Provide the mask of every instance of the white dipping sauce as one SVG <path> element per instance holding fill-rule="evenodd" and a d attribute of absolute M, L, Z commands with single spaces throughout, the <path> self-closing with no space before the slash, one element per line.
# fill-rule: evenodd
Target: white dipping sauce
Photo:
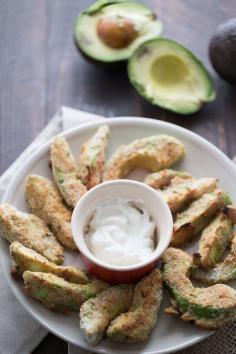
<path fill-rule="evenodd" d="M 112 265 L 123 266 L 134 265 L 146 260 L 151 256 L 155 248 L 155 241 L 154 237 L 155 233 L 155 225 L 147 210 L 140 201 L 134 201 L 122 198 L 108 200 L 98 205 L 87 227 L 86 242 L 90 250 L 96 258 L 104 262 Z"/>

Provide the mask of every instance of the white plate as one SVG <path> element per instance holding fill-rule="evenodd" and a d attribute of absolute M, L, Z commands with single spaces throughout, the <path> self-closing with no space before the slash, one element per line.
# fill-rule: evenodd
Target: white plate
<path fill-rule="evenodd" d="M 76 345 L 97 353 L 118 354 L 122 353 L 129 354 L 146 354 L 169 353 L 191 345 L 205 338 L 210 332 L 202 331 L 191 324 L 183 321 L 176 317 L 168 316 L 163 313 L 163 307 L 169 304 L 166 295 L 158 322 L 149 340 L 144 343 L 132 344 L 120 344 L 107 340 L 102 341 L 98 346 L 92 348 L 86 342 L 79 328 L 78 314 L 73 314 L 66 316 L 48 311 L 41 304 L 26 296 L 22 290 L 22 283 L 14 281 L 10 275 L 10 267 L 9 246 L 7 242 L 0 238 L 0 256 L 2 267 L 8 282 L 14 294 L 31 315 L 50 331 L 63 339 Z M 185 129 L 169 123 L 142 118 L 122 118 L 106 120 L 111 130 L 110 142 L 108 152 L 108 158 L 119 145 L 131 142 L 135 139 L 157 134 L 168 134 L 179 138 L 185 145 L 187 153 L 185 159 L 176 167 L 182 170 L 187 170 L 197 177 L 210 176 L 217 176 L 222 187 L 231 194 L 234 202 L 236 202 L 236 190 L 235 186 L 236 176 L 236 169 L 230 159 L 214 146 L 199 136 Z M 51 178 L 51 174 L 48 163 L 49 142 L 32 155 L 16 173 L 15 177 L 5 194 L 4 201 L 12 204 L 21 210 L 27 211 L 24 196 L 24 181 L 26 176 L 33 173 L 42 175 Z M 68 139 L 74 154 L 78 156 L 79 148 L 82 143 L 89 138 L 102 123 L 96 122 L 72 129 L 62 134 Z M 66 263 L 80 264 L 80 257 L 66 253 Z"/>

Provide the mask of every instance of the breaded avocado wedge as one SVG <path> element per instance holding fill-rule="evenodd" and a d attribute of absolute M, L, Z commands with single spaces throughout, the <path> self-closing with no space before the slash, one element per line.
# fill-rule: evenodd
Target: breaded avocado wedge
<path fill-rule="evenodd" d="M 147 175 L 144 181 L 144 183 L 154 188 L 155 189 L 162 189 L 170 185 L 171 181 L 176 177 L 180 177 L 183 180 L 192 178 L 191 174 L 185 172 L 174 170 L 168 169 L 164 169 L 158 172 L 152 173 L 151 173 Z"/>
<path fill-rule="evenodd" d="M 227 247 L 230 237 L 232 229 L 232 223 L 228 217 L 222 212 L 219 212 L 207 227 L 203 231 L 199 243 L 199 248 L 198 252 L 194 254 L 194 262 L 201 267 L 205 267 L 205 268 L 214 266 L 221 258 L 223 254 Z"/>
<path fill-rule="evenodd" d="M 218 211 L 225 205 L 231 203 L 229 195 L 220 189 L 216 189 L 214 192 L 205 194 L 200 198 L 191 204 L 188 209 L 177 215 L 177 217 L 174 223 L 174 228 L 171 243 L 172 246 L 177 247 L 181 246 L 189 242 L 202 230 L 206 227 Z"/>
<path fill-rule="evenodd" d="M 188 179 L 178 183 L 175 183 L 171 185 L 163 191 L 161 193 L 164 198 L 168 204 L 172 213 L 178 212 L 184 209 L 191 202 L 195 200 L 200 198 L 203 194 L 212 192 L 216 189 L 217 185 L 217 178 L 201 178 L 199 179 Z"/>
<path fill-rule="evenodd" d="M 231 249 L 229 253 L 225 259 L 221 262 L 215 265 L 214 267 L 206 269 L 195 267 L 193 268 L 192 275 L 194 279 L 199 280 L 202 282 L 210 284 L 222 283 L 226 282 L 230 280 L 236 279 L 236 233 L 234 233 L 234 235 L 232 239 L 231 248 Z"/>
<path fill-rule="evenodd" d="M 79 160 L 79 166 L 78 175 L 86 186 L 89 189 L 102 182 L 102 177 L 106 156 L 106 152 L 109 140 L 109 135 L 110 133 L 108 125 L 102 125 L 90 139 L 81 146 Z"/>
<path fill-rule="evenodd" d="M 108 327 L 110 323 L 115 317 L 128 310 L 130 306 L 132 300 L 133 292 L 133 286 L 130 284 L 121 284 L 110 287 L 99 294 L 94 298 L 87 301 L 81 306 L 80 313 L 80 327 L 86 338 L 89 343 L 94 345 L 99 343 L 102 339 L 105 334 Z"/>
<path fill-rule="evenodd" d="M 186 321 L 194 321 L 200 328 L 211 330 L 219 328 L 220 326 L 236 319 L 236 291 L 230 287 L 222 284 L 215 285 L 205 288 L 194 287 L 188 277 L 193 263 L 192 257 L 186 253 L 179 249 L 169 248 L 165 253 L 163 257 L 163 268 L 162 273 L 164 282 L 171 294 L 173 298 L 174 311 L 179 313 L 181 318 Z"/>
<path fill-rule="evenodd" d="M 157 38 L 147 41 L 137 48 L 129 60 L 128 67 L 128 74 L 130 81 L 139 94 L 153 104 L 162 107 L 180 114 L 190 114 L 199 110 L 203 104 L 214 100 L 216 95 L 212 78 L 204 66 L 195 55 L 182 45 L 174 41 L 167 38 Z"/>
<path fill-rule="evenodd" d="M 138 139 L 127 145 L 123 145 L 119 147 L 111 158 L 106 164 L 104 176 L 104 180 L 110 180 L 123 178 L 127 176 L 130 172 L 136 168 L 144 168 L 150 170 L 152 173 L 169 167 L 183 158 L 185 153 L 184 145 L 177 139 L 171 136 L 165 135 L 156 135 L 146 138 Z"/>
<path fill-rule="evenodd" d="M 81 304 L 90 298 L 96 296 L 100 292 L 106 289 L 109 285 L 101 281 L 96 279 L 86 285 L 70 283 L 62 278 L 50 273 L 32 272 L 27 270 L 23 273 L 24 285 L 24 289 L 28 295 L 41 302 L 46 307 L 50 310 L 66 313 L 70 311 L 79 311 Z"/>
<path fill-rule="evenodd" d="M 74 283 L 82 284 L 86 284 L 90 281 L 86 273 L 86 272 L 74 266 L 59 266 L 49 261 L 44 257 L 35 251 L 24 246 L 20 242 L 14 241 L 10 246 L 10 255 L 14 262 L 13 275 L 15 271 L 16 273 L 21 275 L 27 270 L 34 272 L 38 272 L 51 273 L 63 278 L 68 281 Z"/>
<path fill-rule="evenodd" d="M 72 250 L 78 250 L 73 240 L 70 223 L 71 219 L 71 211 L 64 205 L 60 194 L 55 186 L 51 181 L 46 178 L 42 176 L 36 175 L 29 175 L 26 180 L 25 196 L 27 203 L 33 214 L 37 215 L 39 217 L 49 226 L 60 243 L 64 246 Z"/>
<path fill-rule="evenodd" d="M 134 294 L 131 306 L 128 312 L 122 314 L 113 320 L 109 326 L 107 332 L 107 336 L 113 340 L 120 342 L 127 342 L 129 343 L 143 341 L 147 340 L 157 320 L 162 299 L 163 294 L 162 287 L 162 277 L 159 269 L 155 269 L 147 276 L 142 279 L 136 286 L 134 290 Z"/>
<path fill-rule="evenodd" d="M 55 237 L 44 222 L 44 221 L 34 215 L 22 212 L 18 210 L 14 207 L 9 204 L 0 204 L 0 234 L 10 243 L 18 241 L 27 247 L 34 250 L 43 256 L 50 261 L 57 264 L 62 264 L 64 260 L 64 250 Z"/>
<path fill-rule="evenodd" d="M 53 178 L 63 198 L 68 206 L 74 208 L 77 202 L 81 197 L 87 190 L 79 178 L 77 178 L 77 168 L 76 163 L 69 146 L 65 138 L 57 136 L 53 141 L 50 148 L 50 160 L 52 168 Z"/>

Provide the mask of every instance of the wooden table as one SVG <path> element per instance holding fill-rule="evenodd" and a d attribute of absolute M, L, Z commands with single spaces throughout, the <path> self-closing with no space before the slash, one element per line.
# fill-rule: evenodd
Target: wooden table
<path fill-rule="evenodd" d="M 68 1 L 58 0 L 26 0 L 22 1 L 14 0 L 0 0 L 0 146 L 1 150 L 0 159 L 0 168 L 2 173 L 20 153 L 35 137 L 62 104 L 107 116 L 139 116 L 150 117 L 167 121 L 178 124 L 196 132 L 215 144 L 231 157 L 236 153 L 236 89 L 220 79 L 214 72 L 208 61 L 207 49 L 209 40 L 217 25 L 223 21 L 236 15 L 236 0 L 223 1 L 219 0 L 150 0 L 142 1 L 152 7 L 159 15 L 165 26 L 164 36 L 180 41 L 200 57 L 213 75 L 216 83 L 217 95 L 216 101 L 204 107 L 200 112 L 190 116 L 179 116 L 151 105 L 138 96 L 129 83 L 125 70 L 112 72 L 93 66 L 85 61 L 78 53 L 74 46 L 72 34 L 75 15 L 92 2 L 88 0 L 72 0 Z M 50 334 L 34 352 L 38 354 L 57 353 L 63 354 L 67 352 L 67 344 Z"/>

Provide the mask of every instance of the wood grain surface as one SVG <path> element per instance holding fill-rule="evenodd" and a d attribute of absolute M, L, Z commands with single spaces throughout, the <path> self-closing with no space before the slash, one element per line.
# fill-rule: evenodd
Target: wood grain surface
<path fill-rule="evenodd" d="M 185 45 L 201 58 L 212 74 L 216 83 L 217 97 L 216 101 L 207 105 L 199 112 L 190 116 L 180 116 L 151 105 L 138 96 L 129 83 L 125 70 L 112 71 L 97 67 L 85 61 L 76 50 L 73 41 L 73 27 L 76 14 L 93 2 L 86 0 L 23 0 L 0 0 L 0 146 L 1 150 L 0 159 L 0 172 L 2 173 L 20 153 L 34 138 L 62 104 L 107 116 L 126 115 L 150 117 L 175 123 L 196 132 L 216 145 L 231 157 L 236 153 L 236 89 L 220 79 L 210 65 L 207 51 L 209 40 L 217 25 L 223 21 L 236 16 L 236 0 L 230 0 L 142 0 L 153 8 L 163 22 L 165 27 L 164 36 L 174 39 Z M 34 353 L 40 354 L 67 353 L 66 344 L 50 334 L 43 342 Z"/>

